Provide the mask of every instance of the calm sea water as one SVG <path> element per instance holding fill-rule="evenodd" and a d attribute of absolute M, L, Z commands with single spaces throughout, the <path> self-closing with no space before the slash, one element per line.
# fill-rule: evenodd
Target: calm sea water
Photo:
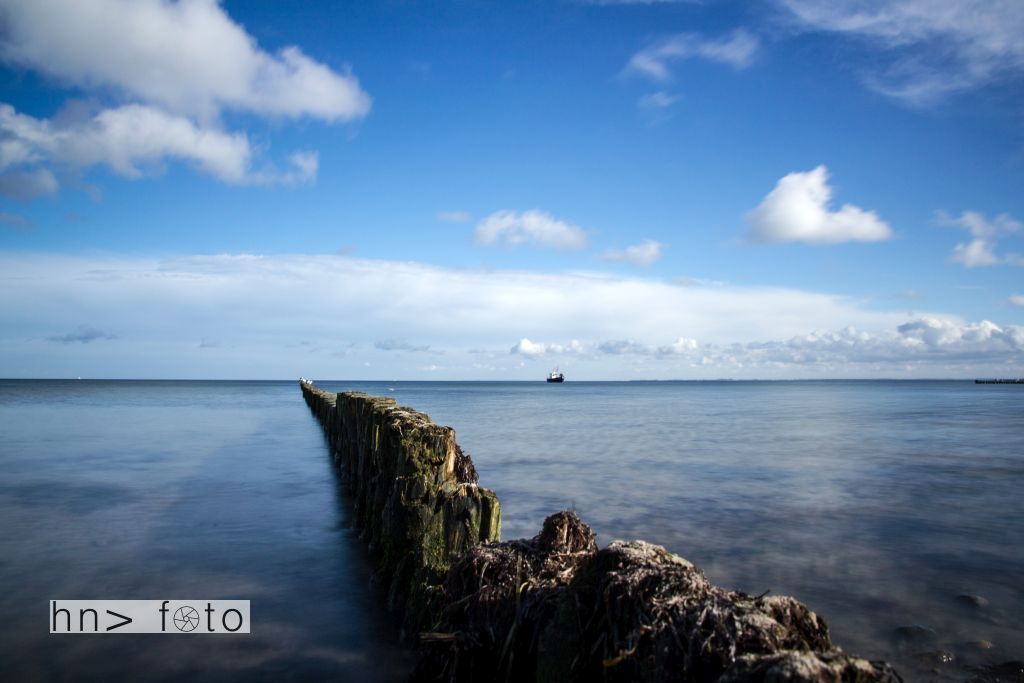
<path fill-rule="evenodd" d="M 549 513 L 573 506 L 606 543 L 617 538 L 640 538 L 661 544 L 694 562 L 717 583 L 749 592 L 794 595 L 828 618 L 835 640 L 850 652 L 894 661 L 909 680 L 966 679 L 977 665 L 1024 657 L 1024 388 L 956 382 L 456 383 L 320 382 L 323 388 L 389 395 L 456 429 L 461 446 L 472 454 L 484 485 L 496 490 L 503 504 L 504 537 L 533 536 Z M 294 382 L 9 382 L 0 382 L 0 587 L 5 636 L 0 647 L 0 678 L 5 680 L 104 677 L 223 679 L 400 679 L 411 663 L 373 592 L 362 546 L 348 527 L 348 505 L 330 466 L 323 439 Z M 254 635 L 180 638 L 165 636 L 48 636 L 44 614 L 50 598 L 157 599 L 167 596 L 251 599 Z M 955 656 L 952 663 L 938 663 L 941 650 Z"/>

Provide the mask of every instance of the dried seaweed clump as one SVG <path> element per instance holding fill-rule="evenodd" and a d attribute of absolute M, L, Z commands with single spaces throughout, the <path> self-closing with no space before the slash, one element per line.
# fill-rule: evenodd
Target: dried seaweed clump
<path fill-rule="evenodd" d="M 541 533 L 532 539 L 478 545 L 449 570 L 444 585 L 446 608 L 434 632 L 423 634 L 414 680 L 449 681 L 494 680 L 555 682 L 580 681 L 640 681 L 854 683 L 899 681 L 889 666 L 851 657 L 832 646 L 826 622 L 791 597 L 754 597 L 712 585 L 697 567 L 661 547 L 643 542 L 614 542 L 598 552 L 593 532 L 572 512 L 561 512 L 546 519 Z"/>
<path fill-rule="evenodd" d="M 740 655 L 774 653 L 782 650 L 823 651 L 831 647 L 826 623 L 803 605 L 789 597 L 755 598 L 711 585 L 702 572 L 687 561 L 649 543 L 615 541 L 581 568 L 572 584 L 573 600 L 562 603 L 557 619 L 550 624 L 543 639 L 546 646 L 540 657 L 540 671 L 546 680 L 592 680 L 596 678 L 613 681 L 660 680 L 716 681 Z"/>
<path fill-rule="evenodd" d="M 769 655 L 747 655 L 739 657 L 725 675 L 718 679 L 718 683 L 740 683 L 802 681 L 813 681 L 823 683 L 899 683 L 903 680 L 887 663 L 871 661 L 846 655 L 837 648 L 826 652 L 807 652 L 785 651 Z"/>
<path fill-rule="evenodd" d="M 479 480 L 479 476 L 470 456 L 462 450 L 456 442 L 455 447 L 455 461 L 454 466 L 456 481 L 463 483 L 477 484 Z"/>
<path fill-rule="evenodd" d="M 540 533 L 532 539 L 477 545 L 449 570 L 444 584 L 446 608 L 434 632 L 421 634 L 419 658 L 412 680 L 462 681 L 479 680 L 533 680 L 540 628 L 552 618 L 558 603 L 557 598 L 572 578 L 579 563 L 597 552 L 595 534 L 573 512 L 563 511 L 547 518 Z"/>

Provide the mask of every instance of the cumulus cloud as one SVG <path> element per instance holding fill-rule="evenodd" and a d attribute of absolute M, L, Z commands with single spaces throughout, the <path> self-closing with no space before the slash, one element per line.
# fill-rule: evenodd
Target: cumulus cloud
<path fill-rule="evenodd" d="M 641 266 L 650 266 L 661 258 L 663 245 L 655 240 L 645 239 L 641 243 L 627 247 L 623 250 L 609 250 L 604 253 L 603 258 L 608 261 L 615 262 L 623 262 Z"/>
<path fill-rule="evenodd" d="M 1022 231 L 1024 225 L 1007 214 L 1001 214 L 991 221 L 987 220 L 983 214 L 971 211 L 964 211 L 957 219 L 942 212 L 937 213 L 936 222 L 940 225 L 960 228 L 969 232 L 973 239 L 969 242 L 956 244 L 950 256 L 951 261 L 961 263 L 968 268 L 985 267 L 1003 263 L 1022 265 L 1017 255 L 999 256 L 994 252 L 998 241 L 1001 237 Z"/>
<path fill-rule="evenodd" d="M 667 344 L 661 345 L 646 343 L 632 339 L 604 340 L 594 346 L 599 353 L 611 355 L 624 355 L 649 356 L 661 358 L 690 356 L 696 353 L 700 348 L 699 343 L 694 339 L 686 337 L 678 337 L 673 341 Z"/>
<path fill-rule="evenodd" d="M 101 164 L 128 178 L 141 177 L 167 160 L 183 161 L 204 173 L 231 184 L 302 184 L 316 179 L 319 161 L 316 151 L 296 151 L 287 156 L 283 170 L 266 163 L 257 166 L 247 134 L 223 130 L 220 114 L 227 109 L 273 118 L 311 117 L 328 122 L 357 120 L 369 113 L 370 99 L 347 68 L 337 70 L 313 60 L 294 45 L 272 54 L 268 53 L 213 0 L 139 0 L 131 3 L 120 0 L 0 0 L 0 60 L 42 73 L 60 84 L 83 90 L 99 101 L 113 93 L 118 104 L 86 114 L 72 111 L 47 119 L 18 113 L 8 104 L 0 103 L 0 173 L 0 192 L 22 199 L 55 194 L 59 185 L 50 167 L 71 166 L 80 170 Z"/>
<path fill-rule="evenodd" d="M 546 345 L 542 343 L 536 343 L 524 337 L 510 349 L 510 354 L 516 354 L 531 358 L 542 356 L 546 353 Z"/>
<path fill-rule="evenodd" d="M 679 337 L 671 343 L 665 346 L 659 347 L 658 351 L 659 355 L 686 355 L 691 354 L 697 351 L 699 347 L 698 343 L 695 339 L 683 337 Z"/>
<path fill-rule="evenodd" d="M 1014 294 L 1009 297 L 1010 303 L 1017 306 L 1024 306 L 1024 295 L 1018 294 Z"/>
<path fill-rule="evenodd" d="M 290 156 L 288 169 L 281 171 L 270 168 L 254 169 L 252 148 L 246 135 L 202 127 L 190 119 L 142 105 L 130 105 L 104 110 L 83 119 L 57 121 L 36 118 L 16 112 L 10 105 L 0 104 L 0 172 L 20 163 L 50 163 L 82 169 L 102 165 L 127 178 L 138 179 L 168 158 L 185 161 L 197 169 L 222 181 L 234 184 L 294 184 L 310 182 L 317 174 L 318 158 L 316 152 L 297 152 Z M 20 193 L 24 198 L 55 193 L 58 186 L 53 174 L 44 167 L 28 172 L 13 171 L 0 176 L 0 191 L 13 195 Z"/>
<path fill-rule="evenodd" d="M 67 344 L 78 343 L 84 344 L 99 340 L 110 340 L 117 339 L 117 336 L 103 331 L 88 325 L 80 325 L 77 329 L 66 334 L 48 337 L 49 341 Z"/>
<path fill-rule="evenodd" d="M 501 245 L 513 247 L 525 244 L 564 249 L 581 249 L 586 247 L 587 243 L 586 235 L 582 229 L 570 222 L 558 219 L 546 212 L 538 210 L 518 211 L 502 210 L 493 213 L 478 223 L 474 232 L 474 239 L 477 244 L 488 246 Z"/>
<path fill-rule="evenodd" d="M 849 203 L 836 210 L 830 210 L 833 189 L 828 185 L 829 174 L 826 167 L 822 165 L 810 171 L 789 173 L 777 182 L 776 186 L 754 210 L 747 214 L 748 238 L 756 243 L 783 242 L 801 242 L 809 244 L 831 244 L 853 241 L 869 242 L 886 240 L 892 237 L 892 229 L 873 211 L 866 211 Z"/>
<path fill-rule="evenodd" d="M 243 27 L 233 21 L 216 0 L 132 0 L 34 0 L 30 2 L 0 0 L 3 30 L 2 59 L 42 72 L 62 82 L 93 88 L 112 87 L 131 97 L 176 113 L 210 119 L 226 108 L 264 115 L 289 117 L 308 116 L 330 121 L 349 120 L 367 115 L 371 100 L 348 69 L 336 70 L 305 55 L 298 47 L 288 46 L 273 54 L 263 51 Z"/>
<path fill-rule="evenodd" d="M 296 375 L 367 377 L 416 377 L 423 366 L 439 362 L 429 354 L 443 354 L 445 377 L 479 377 L 483 364 L 495 378 L 529 377 L 530 363 L 519 374 L 518 360 L 571 356 L 574 378 L 688 377 L 897 376 L 909 365 L 930 376 L 1020 373 L 1024 369 L 1023 328 L 987 322 L 967 322 L 939 313 L 908 314 L 874 310 L 856 299 L 800 290 L 740 286 L 682 287 L 653 278 L 445 268 L 421 264 L 330 256 L 217 255 L 160 259 L 123 256 L 70 256 L 0 252 L 0 365 L 27 376 L 47 376 L 66 368 L 66 375 L 155 376 L 290 377 Z M 69 322 L 86 319 L 91 325 L 64 334 Z M 113 330 L 121 337 L 117 345 L 98 343 Z M 196 348 L 199 337 L 218 341 L 217 347 Z M 59 341 L 40 353 L 38 339 Z M 419 353 L 400 353 L 406 347 L 425 350 Z M 336 354 L 341 339 L 346 354 Z"/>
<path fill-rule="evenodd" d="M 510 354 L 522 356 L 528 358 L 536 358 L 547 355 L 579 355 L 587 352 L 587 347 L 579 341 L 574 339 L 567 344 L 557 343 L 546 343 L 534 342 L 524 337 L 510 349 Z"/>
<path fill-rule="evenodd" d="M 744 69 L 751 64 L 760 44 L 759 38 L 742 28 L 734 31 L 726 38 L 713 39 L 694 33 L 682 33 L 667 37 L 643 49 L 632 56 L 624 69 L 624 73 L 641 76 L 660 82 L 672 81 L 671 63 L 694 58 L 725 64 L 737 69 Z"/>
<path fill-rule="evenodd" d="M 921 317 L 879 332 L 869 332 L 850 326 L 835 331 L 816 331 L 782 340 L 769 340 L 727 344 L 698 344 L 696 340 L 683 337 L 668 345 L 658 346 L 630 340 L 606 341 L 597 345 L 598 351 L 607 354 L 640 356 L 667 360 L 684 357 L 693 365 L 727 368 L 823 368 L 848 373 L 856 366 L 867 365 L 891 369 L 907 364 L 931 365 L 949 363 L 991 362 L 997 363 L 1024 363 L 1024 326 L 998 326 L 990 321 L 967 323 L 947 318 Z"/>
<path fill-rule="evenodd" d="M 899 340 L 906 348 L 957 354 L 973 354 L 997 352 L 1019 352 L 1024 350 L 1024 327 L 1014 326 L 1002 327 L 988 320 L 965 324 L 952 320 L 927 317 L 901 324 L 897 329 Z"/>
<path fill-rule="evenodd" d="M 970 0 L 966 2 L 948 2 L 944 0 L 878 0 L 868 3 L 857 0 L 779 0 L 799 25 L 809 30 L 827 31 L 855 37 L 878 49 L 868 62 L 887 64 L 881 71 L 871 71 L 864 76 L 867 84 L 879 92 L 915 104 L 929 104 L 951 94 L 1018 77 L 1024 70 L 1024 45 L 1019 38 L 1024 32 L 1024 5 L 1018 0 Z"/>

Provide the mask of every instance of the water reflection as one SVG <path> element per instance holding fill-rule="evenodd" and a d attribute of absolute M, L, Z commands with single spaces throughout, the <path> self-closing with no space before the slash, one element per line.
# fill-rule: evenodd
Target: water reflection
<path fill-rule="evenodd" d="M 6 619 L 0 677 L 4 680 L 70 680 L 93 679 L 170 680 L 186 676 L 191 680 L 403 680 L 410 665 L 409 654 L 396 645 L 396 629 L 368 587 L 370 574 L 362 545 L 347 528 L 347 511 L 319 429 L 291 383 L 1 383 L 0 388 L 0 577 L 0 608 Z M 41 615 L 50 599 L 156 599 L 164 597 L 238 598 L 252 600 L 252 634 L 199 637 L 145 636 L 48 636 Z"/>

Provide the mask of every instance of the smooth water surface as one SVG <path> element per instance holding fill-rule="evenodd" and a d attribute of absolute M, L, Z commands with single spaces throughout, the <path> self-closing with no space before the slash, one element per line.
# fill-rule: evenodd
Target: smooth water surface
<path fill-rule="evenodd" d="M 411 663 L 370 588 L 364 548 L 347 524 L 348 507 L 335 476 L 322 433 L 301 397 L 296 383 L 218 382 L 2 382 L 0 389 L 0 612 L 3 616 L 0 681 L 106 680 L 173 681 L 403 680 Z M 250 599 L 252 635 L 48 635 L 47 610 L 50 599 L 195 599 Z"/>
<path fill-rule="evenodd" d="M 643 538 L 694 561 L 718 584 L 748 593 L 793 594 L 829 620 L 836 643 L 863 656 L 893 660 L 908 680 L 966 679 L 978 664 L 1024 657 L 1024 387 L 956 382 L 781 382 L 569 383 L 403 383 L 319 382 L 323 388 L 388 395 L 456 429 L 461 446 L 472 454 L 483 485 L 495 489 L 502 501 L 504 538 L 533 536 L 547 514 L 571 506 L 597 531 L 602 545 L 616 538 Z M 368 581 L 365 553 L 347 524 L 348 507 L 330 465 L 325 443 L 294 382 L 0 382 L 0 586 L 0 608 L 5 618 L 0 675 L 5 680 L 122 676 L 144 679 L 386 679 L 403 677 L 411 664 Z M 48 636 L 44 616 L 49 598 L 159 598 L 166 595 L 251 599 L 254 635 L 178 638 L 163 636 Z M 940 650 L 956 656 L 950 664 L 936 663 Z"/>
<path fill-rule="evenodd" d="M 1024 658 L 1024 385 L 976 385 L 971 382 L 707 382 L 569 383 L 562 384 L 324 383 L 325 388 L 386 394 L 456 428 L 460 445 L 472 455 L 484 485 L 495 489 L 503 505 L 503 537 L 533 536 L 545 515 L 571 506 L 596 530 L 601 546 L 615 539 L 642 539 L 660 544 L 699 565 L 715 583 L 751 593 L 792 594 L 828 619 L 835 641 L 850 652 L 895 662 L 906 679 L 967 678 L 978 664 Z M 937 663 L 943 651 L 956 657 L 952 664 Z"/>

